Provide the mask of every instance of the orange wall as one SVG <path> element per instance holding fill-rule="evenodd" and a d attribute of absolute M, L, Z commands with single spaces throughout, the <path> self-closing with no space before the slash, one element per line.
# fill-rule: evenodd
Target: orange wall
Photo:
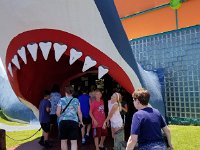
<path fill-rule="evenodd" d="M 120 18 L 123 17 L 133 14 L 149 9 L 159 6 L 164 4 L 169 3 L 170 0 L 114 0 L 116 6 L 119 14 Z"/>
<path fill-rule="evenodd" d="M 176 28 L 176 24 L 175 11 L 169 7 L 165 7 L 158 10 L 154 10 L 154 11 L 143 14 L 130 18 L 123 20 L 122 23 L 129 39 L 133 39 L 136 38 L 150 35 L 168 31 L 177 29 Z M 183 3 L 181 7 L 181 8 L 178 9 L 178 20 L 179 28 L 183 28 L 185 27 L 192 26 L 200 24 L 200 0 L 187 0 L 189 1 Z"/>
<path fill-rule="evenodd" d="M 179 16 L 179 27 L 182 28 L 186 27 L 200 24 L 200 0 L 189 0 L 188 2 L 184 3 L 180 9 L 178 10 Z"/>

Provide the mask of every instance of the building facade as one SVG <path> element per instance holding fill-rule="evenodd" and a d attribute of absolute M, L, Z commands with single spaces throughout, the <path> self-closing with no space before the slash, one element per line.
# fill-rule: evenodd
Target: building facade
<path fill-rule="evenodd" d="M 194 122 L 194 124 L 199 123 L 200 113 L 200 25 L 195 26 L 167 32 L 150 36 L 148 36 L 136 39 L 130 41 L 131 47 L 136 59 L 142 66 L 146 70 L 154 70 L 159 68 L 163 68 L 164 72 L 165 86 L 165 93 L 164 91 L 165 99 L 166 111 L 167 115 L 172 121 L 176 121 L 181 122 L 177 120 L 181 118 L 183 122 L 187 120 L 185 123 L 189 123 Z"/>

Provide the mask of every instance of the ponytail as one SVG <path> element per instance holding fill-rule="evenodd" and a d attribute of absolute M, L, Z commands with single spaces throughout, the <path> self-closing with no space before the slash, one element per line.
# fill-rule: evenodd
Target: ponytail
<path fill-rule="evenodd" d="M 115 93 L 117 96 L 117 102 L 119 107 L 119 111 L 122 111 L 121 100 L 122 98 L 120 93 L 116 92 Z"/>

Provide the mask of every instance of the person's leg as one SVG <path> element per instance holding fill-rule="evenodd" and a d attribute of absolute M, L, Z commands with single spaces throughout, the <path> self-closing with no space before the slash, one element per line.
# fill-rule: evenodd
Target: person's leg
<path fill-rule="evenodd" d="M 99 150 L 99 138 L 98 137 L 94 137 L 94 141 L 96 150 Z"/>
<path fill-rule="evenodd" d="M 44 133 L 43 131 L 44 139 L 44 143 L 47 147 L 50 146 L 48 142 L 50 129 L 50 123 L 45 123 L 44 126 Z"/>
<path fill-rule="evenodd" d="M 117 132 L 116 133 L 114 136 L 115 136 L 115 149 L 118 150 L 124 150 L 125 148 L 126 143 L 125 145 L 126 142 L 124 140 L 124 129 L 122 129 Z"/>
<path fill-rule="evenodd" d="M 84 138 L 85 134 L 85 127 L 84 125 L 81 129 L 82 136 L 82 140 Z"/>
<path fill-rule="evenodd" d="M 101 136 L 101 138 L 99 146 L 101 148 L 105 147 L 104 146 L 104 142 L 106 137 L 105 136 Z"/>
<path fill-rule="evenodd" d="M 68 140 L 61 140 L 61 150 L 68 150 L 67 141 Z"/>
<path fill-rule="evenodd" d="M 44 131 L 43 130 L 44 141 L 48 141 L 48 137 L 49 133 Z"/>
<path fill-rule="evenodd" d="M 85 134 L 85 126 L 81 128 L 82 140 L 82 144 L 85 144 L 86 143 Z"/>
<path fill-rule="evenodd" d="M 42 135 L 38 143 L 42 146 L 44 146 L 44 130 L 42 130 Z"/>
<path fill-rule="evenodd" d="M 78 150 L 77 141 L 78 140 L 71 140 L 71 150 Z"/>
<path fill-rule="evenodd" d="M 100 131 L 101 135 L 100 133 L 101 138 L 99 146 L 101 149 L 104 149 L 104 142 L 107 135 L 107 129 L 105 129 L 99 128 L 101 129 L 101 133 Z"/>
<path fill-rule="evenodd" d="M 88 137 L 91 129 L 91 124 L 88 124 L 87 127 L 87 132 L 86 134 Z"/>

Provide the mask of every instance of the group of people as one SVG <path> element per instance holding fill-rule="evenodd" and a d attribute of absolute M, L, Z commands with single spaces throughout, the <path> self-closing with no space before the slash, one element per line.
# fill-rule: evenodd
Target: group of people
<path fill-rule="evenodd" d="M 108 135 L 108 128 L 111 128 L 112 137 L 114 140 L 114 150 L 133 150 L 136 144 L 139 150 L 149 150 L 154 149 L 163 150 L 167 149 L 166 145 L 163 140 L 161 128 L 166 135 L 169 147 L 168 149 L 172 150 L 171 138 L 170 131 L 165 121 L 161 115 L 158 110 L 153 108 L 148 105 L 150 95 L 148 91 L 144 89 L 140 89 L 136 90 L 133 94 L 133 101 L 135 108 L 139 110 L 133 115 L 130 136 L 127 143 L 124 140 L 124 123 L 123 118 L 122 111 L 127 112 L 127 105 L 125 108 L 122 104 L 122 95 L 118 92 L 114 92 L 108 102 L 108 114 L 106 118 L 104 107 L 105 108 L 101 90 L 97 89 L 93 90 L 88 95 L 85 88 L 82 89 L 82 94 L 77 98 L 73 97 L 74 90 L 72 86 L 65 86 L 65 95 L 62 99 L 58 91 L 54 92 L 53 96 L 46 92 L 45 91 L 44 98 L 40 103 L 39 110 L 39 116 L 41 127 L 43 130 L 43 135 L 40 140 L 39 143 L 47 148 L 51 146 L 48 141 L 49 133 L 51 129 L 51 124 L 55 125 L 54 124 L 56 119 L 56 124 L 58 124 L 58 129 L 59 137 L 61 141 L 61 150 L 67 150 L 68 146 L 67 141 L 70 140 L 71 144 L 71 150 L 77 150 L 78 146 L 77 141 L 79 137 L 79 132 L 81 127 L 82 140 L 82 144 L 86 144 L 91 132 L 94 139 L 95 146 L 96 150 L 105 150 L 104 143 L 105 140 Z M 54 100 L 56 96 L 59 100 Z M 51 97 L 55 97 L 54 98 L 53 102 Z"/>

